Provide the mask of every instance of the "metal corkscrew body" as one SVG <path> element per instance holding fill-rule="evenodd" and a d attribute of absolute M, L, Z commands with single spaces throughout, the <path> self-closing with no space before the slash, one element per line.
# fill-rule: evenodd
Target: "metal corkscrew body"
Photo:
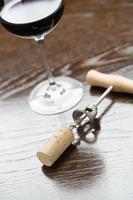
<path fill-rule="evenodd" d="M 94 104 L 89 105 L 83 110 L 79 110 L 79 109 L 74 111 L 73 114 L 74 125 L 72 125 L 73 127 L 81 126 L 85 123 L 84 122 L 88 121 L 90 123 L 90 127 L 91 127 L 93 123 L 95 118 L 96 118 L 98 107 L 99 105 L 112 90 L 113 88 L 113 86 L 110 86 L 98 99 Z"/>

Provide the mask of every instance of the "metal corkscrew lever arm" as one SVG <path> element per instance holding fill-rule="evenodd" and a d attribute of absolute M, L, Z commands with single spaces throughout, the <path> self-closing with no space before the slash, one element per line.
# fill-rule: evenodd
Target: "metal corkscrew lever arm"
<path fill-rule="evenodd" d="M 82 122 L 87 119 L 88 120 L 90 121 L 90 126 L 93 123 L 95 118 L 97 114 L 97 109 L 99 105 L 104 99 L 111 91 L 113 88 L 112 84 L 98 99 L 94 104 L 89 105 L 84 109 L 86 110 L 75 110 L 73 113 L 73 119 L 75 123 L 75 127 L 76 125 L 78 126 L 82 126 Z"/>

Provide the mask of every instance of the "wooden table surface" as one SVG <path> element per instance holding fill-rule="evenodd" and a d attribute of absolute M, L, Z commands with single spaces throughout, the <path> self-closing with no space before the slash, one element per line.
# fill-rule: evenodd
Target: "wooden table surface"
<path fill-rule="evenodd" d="M 70 122 L 73 109 L 60 115 L 48 116 L 43 116 L 32 112 L 28 105 L 27 98 L 31 90 L 37 83 L 46 78 L 46 74 L 45 69 L 40 58 L 40 53 L 37 45 L 34 41 L 21 39 L 11 35 L 0 26 L 0 129 L 0 200 L 57 200 L 61 199 L 66 200 L 84 200 L 88 199 L 101 200 L 114 200 L 118 199 L 123 200 L 133 200 L 133 95 L 111 93 L 99 107 L 99 113 L 95 122 L 96 134 L 96 140 L 92 142 L 88 140 L 89 134 L 85 137 L 81 134 L 80 144 L 75 147 L 71 146 L 55 164 L 52 168 L 42 167 L 40 163 L 35 156 L 36 152 L 46 141 L 62 124 L 66 124 Z M 85 76 L 87 71 L 92 68 L 104 72 L 124 75 L 126 77 L 133 79 L 133 1 L 131 0 L 73 0 L 66 0 L 66 6 L 64 15 L 58 27 L 47 37 L 46 41 L 49 59 L 52 66 L 54 75 L 69 75 L 85 82 Z M 83 99 L 76 108 L 83 108 L 90 103 L 94 102 L 104 90 L 89 87 L 85 84 L 85 94 Z"/>

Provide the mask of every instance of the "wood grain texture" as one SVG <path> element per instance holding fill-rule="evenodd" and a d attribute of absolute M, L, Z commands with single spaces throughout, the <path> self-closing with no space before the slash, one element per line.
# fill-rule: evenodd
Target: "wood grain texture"
<path fill-rule="evenodd" d="M 56 199 L 71 200 L 75 199 L 80 200 L 92 199 L 97 200 L 113 200 L 117 199 L 126 200 L 133 200 L 133 191 L 132 187 L 133 183 L 133 95 L 111 93 L 100 106 L 97 118 L 94 125 L 95 133 L 96 137 L 93 141 L 89 139 L 89 135 L 83 135 L 81 130 L 79 130 L 80 142 L 77 146 L 70 146 L 60 159 L 56 162 L 52 168 L 41 167 L 40 163 L 35 156 L 36 152 L 53 133 L 58 130 L 60 126 L 65 125 L 71 121 L 71 115 L 73 109 L 62 114 L 48 117 L 35 114 L 30 110 L 27 102 L 27 98 L 30 91 L 37 83 L 46 78 L 45 68 L 42 65 L 39 50 L 35 42 L 21 39 L 15 37 L 6 32 L 1 26 L 0 29 L 0 114 L 0 200 L 41 200 L 45 199 L 49 200 Z M 102 72 L 118 74 L 122 75 L 133 80 L 133 4 L 132 0 L 103 0 L 99 1 L 95 0 L 67 0 L 65 13 L 59 25 L 46 39 L 46 43 L 48 50 L 48 54 L 53 70 L 54 75 L 59 75 L 63 74 L 72 76 L 84 82 L 86 73 L 90 69 L 94 68 Z M 103 91 L 98 88 L 91 88 L 85 84 L 85 94 L 83 100 L 75 107 L 83 108 L 90 103 L 94 102 Z"/>

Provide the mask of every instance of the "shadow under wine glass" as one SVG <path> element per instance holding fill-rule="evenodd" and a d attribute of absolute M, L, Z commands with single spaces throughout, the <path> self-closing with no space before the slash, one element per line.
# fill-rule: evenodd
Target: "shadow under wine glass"
<path fill-rule="evenodd" d="M 73 107 L 82 99 L 83 95 L 83 84 L 79 81 L 69 77 L 62 76 L 54 78 L 51 72 L 51 68 L 48 61 L 47 56 L 46 48 L 44 44 L 44 40 L 47 35 L 56 27 L 62 16 L 64 9 L 64 0 L 49 0 L 51 1 L 43 0 L 23 0 L 25 1 L 19 0 L 12 0 L 3 7 L 1 11 L 0 20 L 1 24 L 11 33 L 19 37 L 27 39 L 32 39 L 36 41 L 40 47 L 40 49 L 44 59 L 44 64 L 47 72 L 48 80 L 42 82 L 37 85 L 31 92 L 29 99 L 29 104 L 32 110 L 38 113 L 43 114 L 54 114 L 63 112 Z"/>

